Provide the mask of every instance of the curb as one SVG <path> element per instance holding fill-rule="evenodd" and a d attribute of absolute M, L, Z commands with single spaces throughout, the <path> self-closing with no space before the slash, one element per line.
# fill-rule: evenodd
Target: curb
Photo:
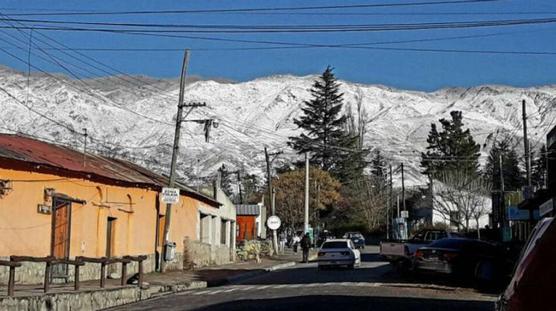
<path fill-rule="evenodd" d="M 225 283 L 236 283 L 242 281 L 270 272 L 289 267 L 296 265 L 296 262 L 293 261 L 280 264 L 275 265 L 261 270 L 259 270 L 248 272 L 231 277 L 229 277 L 225 279 Z"/>

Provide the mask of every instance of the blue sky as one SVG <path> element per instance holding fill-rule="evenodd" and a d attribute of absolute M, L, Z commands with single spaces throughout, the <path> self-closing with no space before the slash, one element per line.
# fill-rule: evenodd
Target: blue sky
<path fill-rule="evenodd" d="M 207 77 L 219 77 L 242 81 L 275 74 L 288 74 L 303 75 L 319 73 L 328 65 L 335 67 L 338 78 L 363 83 L 376 83 L 403 89 L 430 90 L 453 86 L 465 87 L 483 84 L 504 84 L 516 86 L 530 86 L 556 83 L 556 55 L 512 55 L 354 49 L 320 48 L 262 50 L 225 50 L 240 47 L 271 47 L 267 44 L 239 43 L 90 32 L 43 31 L 38 31 L 74 48 L 192 48 L 190 73 Z M 410 23 L 512 19 L 556 18 L 556 1 L 546 0 L 529 1 L 519 0 L 501 0 L 485 3 L 436 5 L 432 6 L 381 8 L 366 8 L 320 11 L 324 12 L 396 14 L 401 13 L 406 15 L 344 15 L 324 16 L 284 14 L 277 15 L 261 14 L 194 14 L 99 16 L 37 16 L 20 18 L 68 21 L 153 23 L 164 24 L 207 24 L 266 25 Z M 487 37 L 380 45 L 380 47 L 396 48 L 556 52 L 556 22 L 551 24 L 447 30 L 435 30 L 310 34 L 201 34 L 208 37 L 230 39 L 276 41 L 318 44 L 341 44 L 483 35 Z M 2 1 L 2 14 L 64 10 L 75 11 L 85 10 L 104 11 L 269 7 L 418 2 L 424 0 L 294 1 L 136 1 Z M 81 51 L 97 60 L 128 74 L 138 74 L 159 77 L 175 77 L 179 74 L 182 52 L 176 51 L 152 52 Z M 27 52 L 16 48 L 8 35 L 23 36 L 15 30 L 0 29 L 0 46 L 26 59 Z M 32 64 L 50 72 L 65 72 L 62 68 L 32 55 Z M 0 63 L 25 71 L 27 65 L 0 51 Z M 63 62 L 73 60 L 60 52 L 50 51 Z M 427 15 L 422 13 L 468 13 L 465 15 Z M 534 14 L 486 14 L 503 12 L 538 12 Z M 84 77 L 89 74 L 77 73 Z"/>

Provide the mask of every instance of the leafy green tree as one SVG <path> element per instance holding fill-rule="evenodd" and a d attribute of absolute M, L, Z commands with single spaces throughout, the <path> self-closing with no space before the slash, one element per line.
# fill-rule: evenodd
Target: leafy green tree
<path fill-rule="evenodd" d="M 480 145 L 475 142 L 469 130 L 463 128 L 462 111 L 450 111 L 451 119 L 440 119 L 441 129 L 440 131 L 435 124 L 431 124 L 431 130 L 427 139 L 427 151 L 421 154 L 421 165 L 424 169 L 423 173 L 429 175 L 442 174 L 443 172 L 455 170 L 462 172 L 466 172 L 469 174 L 477 174 L 479 169 Z"/>
<path fill-rule="evenodd" d="M 545 188 L 547 179 L 547 150 L 545 145 L 542 145 L 537 156 L 532 164 L 532 181 L 533 185 L 539 189 L 541 188 Z"/>
<path fill-rule="evenodd" d="M 302 228 L 304 217 L 304 201 L 305 169 L 297 169 L 282 173 L 273 179 L 273 186 L 276 190 L 276 213 L 281 219 L 285 228 L 289 228 L 295 230 Z M 340 190 L 341 186 L 340 182 L 329 173 L 311 165 L 309 173 L 312 188 L 310 192 L 310 211 L 313 219 L 317 218 L 317 222 L 321 211 L 332 209 L 341 199 Z M 318 191 L 315 191 L 314 185 L 318 186 Z"/>

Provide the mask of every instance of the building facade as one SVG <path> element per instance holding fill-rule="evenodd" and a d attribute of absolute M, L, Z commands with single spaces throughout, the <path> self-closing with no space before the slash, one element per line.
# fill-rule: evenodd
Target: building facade
<path fill-rule="evenodd" d="M 48 256 L 73 259 L 77 256 L 96 257 L 117 257 L 127 255 L 148 255 L 144 264 L 145 272 L 158 270 L 163 252 L 163 230 L 165 221 L 166 205 L 160 202 L 159 195 L 160 189 L 168 183 L 167 179 L 135 164 L 92 154 L 84 154 L 69 148 L 15 135 L 0 134 L 0 257 L 7 258 L 12 255 L 41 257 Z M 177 185 L 180 189 L 180 202 L 173 207 L 169 239 L 176 243 L 176 255 L 170 263 L 170 269 L 183 269 L 184 253 L 184 239 L 199 240 L 199 216 L 201 211 L 208 214 L 218 214 L 221 204 L 213 198 L 202 194 L 182 185 Z M 24 263 L 16 275 L 18 284 L 40 282 L 44 279 L 44 263 Z M 82 280 L 98 278 L 100 265 L 86 264 L 80 274 Z M 74 275 L 66 265 L 55 268 L 53 277 L 64 278 L 69 281 Z M 108 271 L 119 271 L 116 266 L 111 266 Z M 135 267 L 131 265 L 129 273 L 133 273 Z M 234 228 L 227 228 L 231 234 Z M 0 280 L 7 280 L 2 274 Z"/>

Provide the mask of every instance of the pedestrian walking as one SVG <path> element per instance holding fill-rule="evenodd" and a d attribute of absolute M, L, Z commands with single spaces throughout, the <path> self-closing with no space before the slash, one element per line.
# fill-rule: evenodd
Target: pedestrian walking
<path fill-rule="evenodd" d="M 286 245 L 287 241 L 286 235 L 283 231 L 280 235 L 280 247 L 279 247 L 282 253 L 283 251 L 284 253 Z"/>
<path fill-rule="evenodd" d="M 293 245 L 293 249 L 296 254 L 298 247 L 301 240 L 299 236 L 295 235 L 294 234 L 292 245 Z"/>
<path fill-rule="evenodd" d="M 308 261 L 308 259 L 310 244 L 310 240 L 308 234 L 304 234 L 300 242 L 300 245 L 302 249 L 303 259 L 301 260 L 305 263 L 309 262 Z"/>

